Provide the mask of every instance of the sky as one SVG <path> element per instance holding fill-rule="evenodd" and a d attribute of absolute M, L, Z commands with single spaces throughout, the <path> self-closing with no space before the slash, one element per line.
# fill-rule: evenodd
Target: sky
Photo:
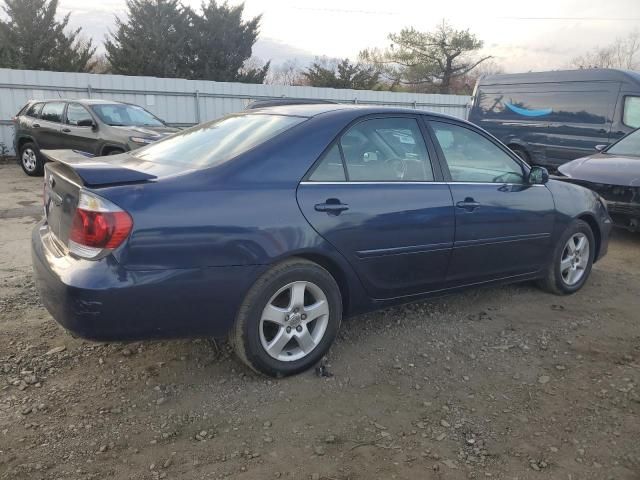
<path fill-rule="evenodd" d="M 317 56 L 356 59 L 359 51 L 372 47 L 385 47 L 389 45 L 388 34 L 409 26 L 426 32 L 445 19 L 457 29 L 468 29 L 485 42 L 481 55 L 489 55 L 508 72 L 532 71 L 565 68 L 572 59 L 596 47 L 606 45 L 640 27 L 640 0 L 458 0 L 454 1 L 412 0 L 245 0 L 245 14 L 247 18 L 262 14 L 260 39 L 254 47 L 254 55 L 277 65 L 293 58 L 304 65 Z M 60 0 L 59 13 L 72 13 L 70 24 L 82 27 L 85 34 L 100 44 L 114 24 L 115 15 L 125 16 L 125 0 Z M 198 8 L 202 0 L 183 0 L 183 4 Z M 241 2 L 230 0 L 230 5 Z"/>

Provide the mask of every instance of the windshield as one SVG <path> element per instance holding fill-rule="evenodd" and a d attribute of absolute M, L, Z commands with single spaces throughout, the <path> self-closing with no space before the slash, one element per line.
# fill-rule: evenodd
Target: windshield
<path fill-rule="evenodd" d="M 608 154 L 617 155 L 640 156 L 640 128 L 631 133 L 614 144 L 604 152 Z"/>
<path fill-rule="evenodd" d="M 302 122 L 306 118 L 288 116 L 257 114 L 227 116 L 218 120 L 198 125 L 141 149 L 135 151 L 134 156 L 147 161 L 162 163 L 182 164 L 194 168 L 212 166 L 222 163 L 262 143 L 284 131 Z"/>
<path fill-rule="evenodd" d="M 135 105 L 117 104 L 99 104 L 91 106 L 92 110 L 98 115 L 102 122 L 112 126 L 144 126 L 157 127 L 164 126 L 164 123 L 152 114 L 141 107 Z"/>

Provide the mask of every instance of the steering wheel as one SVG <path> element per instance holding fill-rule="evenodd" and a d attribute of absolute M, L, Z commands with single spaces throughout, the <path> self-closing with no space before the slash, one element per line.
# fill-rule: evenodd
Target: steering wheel
<path fill-rule="evenodd" d="M 401 158 L 395 157 L 391 157 L 384 160 L 384 165 L 392 169 L 395 175 L 397 180 L 403 180 L 405 176 L 407 171 L 407 167 L 405 162 Z"/>

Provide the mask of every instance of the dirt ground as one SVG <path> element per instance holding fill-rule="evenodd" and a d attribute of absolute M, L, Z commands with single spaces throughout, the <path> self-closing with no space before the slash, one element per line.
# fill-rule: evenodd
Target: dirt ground
<path fill-rule="evenodd" d="M 41 215 L 41 179 L 27 178 L 16 165 L 0 165 L 0 479 L 224 479 L 510 479 L 640 479 L 640 234 L 615 231 L 608 256 L 595 266 L 588 285 L 575 296 L 558 297 L 543 293 L 530 284 L 472 291 L 432 301 L 387 310 L 347 320 L 329 357 L 329 378 L 310 372 L 280 381 L 255 375 L 238 362 L 225 345 L 203 340 L 97 344 L 73 338 L 54 322 L 37 300 L 30 272 L 29 240 L 31 228 Z"/>

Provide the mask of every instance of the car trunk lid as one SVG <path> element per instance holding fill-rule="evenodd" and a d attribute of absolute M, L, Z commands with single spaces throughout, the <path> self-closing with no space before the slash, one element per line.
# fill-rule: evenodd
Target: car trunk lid
<path fill-rule="evenodd" d="M 116 157 L 100 158 L 94 158 L 86 154 L 69 150 L 43 150 L 42 154 L 52 162 L 45 164 L 45 172 L 43 198 L 45 215 L 50 230 L 63 245 L 67 247 L 80 195 L 81 189 L 86 188 L 95 191 L 107 186 L 148 182 L 154 180 L 158 177 L 152 173 L 129 167 L 125 159 L 120 159 Z M 136 162 L 129 162 L 134 166 Z"/>

